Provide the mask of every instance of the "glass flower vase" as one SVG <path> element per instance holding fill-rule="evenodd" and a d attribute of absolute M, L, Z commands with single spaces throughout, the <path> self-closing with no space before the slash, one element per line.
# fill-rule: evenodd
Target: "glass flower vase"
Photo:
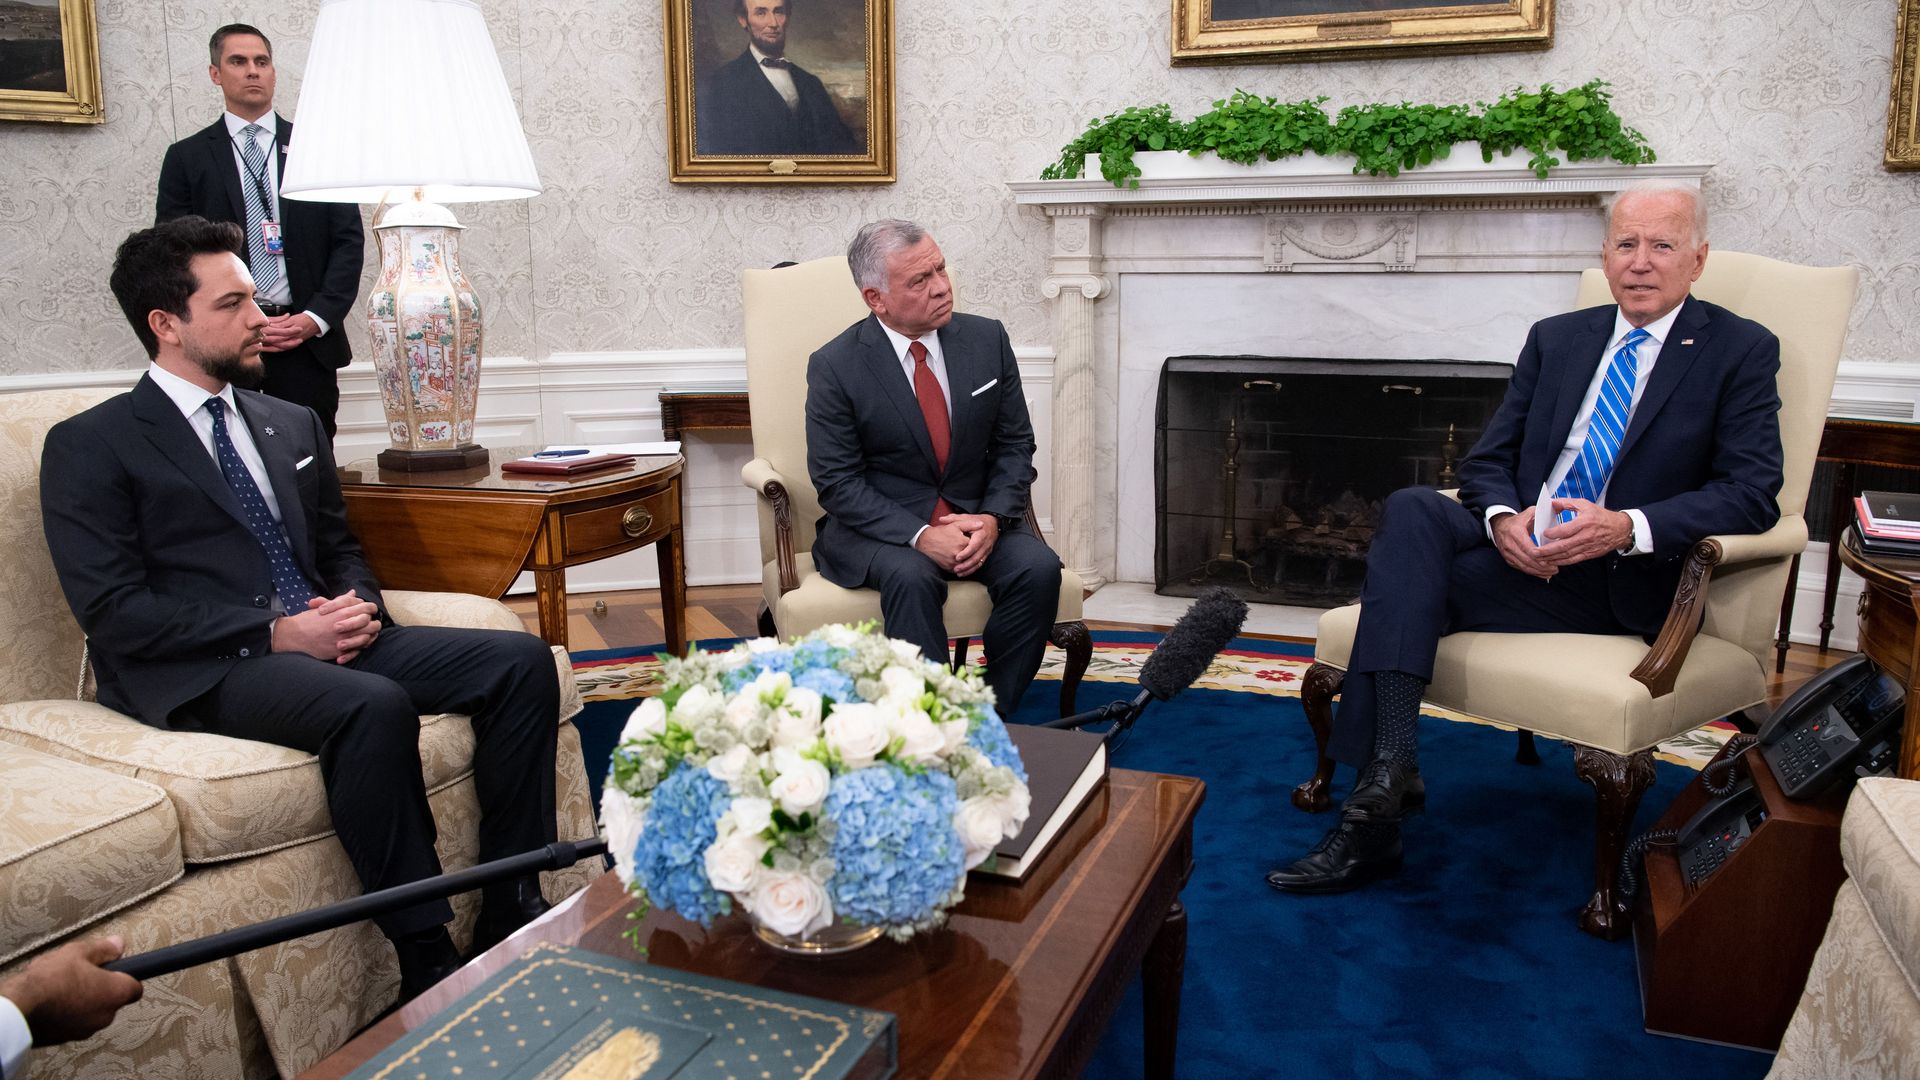
<path fill-rule="evenodd" d="M 769 946 L 785 953 L 802 956 L 823 956 L 840 954 L 860 948 L 879 939 L 884 929 L 878 926 L 862 926 L 835 921 L 808 936 L 795 936 L 782 933 L 766 925 L 755 915 L 748 913 L 748 919 L 756 937 Z"/>

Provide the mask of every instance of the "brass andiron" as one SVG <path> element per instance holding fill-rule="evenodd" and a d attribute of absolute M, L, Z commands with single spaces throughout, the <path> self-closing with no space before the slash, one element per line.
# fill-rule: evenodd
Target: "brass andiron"
<path fill-rule="evenodd" d="M 1441 448 L 1442 465 L 1439 475 L 1439 486 L 1444 489 L 1449 489 L 1458 485 L 1454 465 L 1457 455 L 1457 447 L 1455 439 L 1455 426 L 1449 423 L 1446 439 Z"/>
<path fill-rule="evenodd" d="M 1222 572 L 1244 571 L 1249 587 L 1256 588 L 1252 565 L 1236 556 L 1237 477 L 1238 467 L 1237 460 L 1240 441 L 1237 431 L 1237 418 L 1230 417 L 1226 441 L 1226 455 L 1223 469 L 1225 504 L 1225 519 L 1220 546 L 1216 554 L 1189 577 L 1189 584 L 1199 584 Z"/>

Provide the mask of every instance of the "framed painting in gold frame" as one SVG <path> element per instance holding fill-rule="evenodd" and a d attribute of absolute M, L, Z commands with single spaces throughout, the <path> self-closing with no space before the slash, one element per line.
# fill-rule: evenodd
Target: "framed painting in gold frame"
<path fill-rule="evenodd" d="M 895 144 L 892 67 L 893 0 L 667 0 L 665 21 L 671 181 L 683 183 L 883 183 L 894 181 Z"/>
<path fill-rule="evenodd" d="M 1888 124 L 1884 161 L 1887 168 L 1902 170 L 1920 169 L 1920 0 L 1901 0 L 1897 18 Z"/>
<path fill-rule="evenodd" d="M 103 120 L 101 82 L 94 0 L 0 0 L 0 119 L 70 123 L 98 123 Z"/>
<path fill-rule="evenodd" d="M 1551 45 L 1554 0 L 1173 0 L 1173 63 L 1316 60 L 1492 50 L 1545 49 Z"/>

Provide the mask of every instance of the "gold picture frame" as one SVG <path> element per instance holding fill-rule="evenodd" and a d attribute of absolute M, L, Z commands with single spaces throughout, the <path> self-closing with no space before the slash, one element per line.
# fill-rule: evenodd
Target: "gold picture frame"
<path fill-rule="evenodd" d="M 792 23 L 787 22 L 788 0 L 664 0 L 671 181 L 681 183 L 886 183 L 894 181 L 893 0 L 806 0 L 792 9 Z M 774 34 L 781 39 L 761 52 L 778 51 L 787 64 L 769 67 L 751 50 Z"/>
<path fill-rule="evenodd" d="M 99 123 L 103 121 L 101 82 L 95 0 L 61 0 L 55 5 L 0 0 L 0 35 L 0 119 L 68 123 Z"/>
<path fill-rule="evenodd" d="M 1920 169 L 1920 0 L 1901 0 L 1896 21 L 1895 44 L 1884 163 L 1886 168 L 1897 170 Z"/>
<path fill-rule="evenodd" d="M 1552 44 L 1553 0 L 1173 0 L 1173 42 L 1171 58 L 1174 64 L 1371 58 L 1471 51 L 1546 49 Z"/>

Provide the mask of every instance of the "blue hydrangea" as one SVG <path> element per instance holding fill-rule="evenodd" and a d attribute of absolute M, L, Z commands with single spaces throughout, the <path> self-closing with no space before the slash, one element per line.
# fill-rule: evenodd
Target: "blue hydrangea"
<path fill-rule="evenodd" d="M 832 701 L 849 702 L 858 700 L 853 679 L 834 668 L 813 668 L 797 676 L 795 682 L 797 686 L 811 690 Z"/>
<path fill-rule="evenodd" d="M 964 872 L 964 847 L 953 825 L 958 802 L 953 778 L 930 770 L 911 775 L 888 763 L 836 776 L 823 811 L 837 826 L 829 852 L 837 870 L 828 887 L 836 917 L 867 925 L 907 924 L 926 918 L 954 887 Z"/>
<path fill-rule="evenodd" d="M 717 837 L 716 824 L 732 803 L 727 786 L 703 769 L 682 764 L 654 789 L 646 821 L 633 853 L 634 876 L 655 904 L 708 926 L 716 916 L 731 912 L 731 898 L 714 890 L 707 881 L 703 854 Z"/>
<path fill-rule="evenodd" d="M 1028 783 L 1028 776 L 1003 722 L 991 705 L 983 705 L 982 716 L 972 726 L 966 741 L 979 751 L 995 766 L 1008 766 L 1023 784 Z"/>

